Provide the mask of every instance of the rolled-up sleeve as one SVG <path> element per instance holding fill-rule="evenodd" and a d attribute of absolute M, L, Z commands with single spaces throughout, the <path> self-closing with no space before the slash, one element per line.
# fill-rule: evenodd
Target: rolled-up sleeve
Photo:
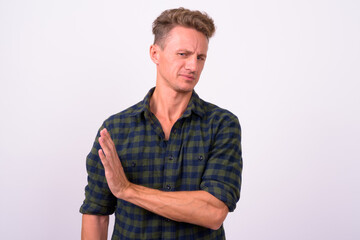
<path fill-rule="evenodd" d="M 208 192 L 225 203 L 228 207 L 230 212 L 233 212 L 240 197 L 242 165 L 241 130 L 239 122 L 236 116 L 232 115 L 222 118 L 217 128 L 216 134 L 214 136 L 213 143 L 208 156 L 206 168 L 203 175 L 200 187 L 203 190 Z"/>
<path fill-rule="evenodd" d="M 85 189 L 85 200 L 80 208 L 80 212 L 84 214 L 101 215 L 109 215 L 114 213 L 117 199 L 111 192 L 106 181 L 104 169 L 98 154 L 98 150 L 100 149 L 100 145 L 98 141 L 100 131 L 103 127 L 99 130 L 92 148 L 86 159 L 86 167 L 88 175 L 88 183 Z"/>

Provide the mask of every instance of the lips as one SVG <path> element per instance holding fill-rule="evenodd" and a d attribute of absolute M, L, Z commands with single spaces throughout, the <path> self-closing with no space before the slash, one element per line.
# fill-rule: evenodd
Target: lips
<path fill-rule="evenodd" d="M 190 74 L 181 74 L 179 75 L 189 80 L 195 80 L 195 76 Z"/>

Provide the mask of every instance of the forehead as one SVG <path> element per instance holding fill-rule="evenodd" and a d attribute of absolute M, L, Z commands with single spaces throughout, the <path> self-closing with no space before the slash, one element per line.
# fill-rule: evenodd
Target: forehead
<path fill-rule="evenodd" d="M 202 33 L 192 28 L 190 28 L 179 26 L 175 26 L 169 33 L 165 40 L 164 49 L 165 50 L 169 50 L 184 49 L 195 52 L 199 52 L 203 54 L 207 53 L 208 45 L 208 40 L 206 36 Z"/>

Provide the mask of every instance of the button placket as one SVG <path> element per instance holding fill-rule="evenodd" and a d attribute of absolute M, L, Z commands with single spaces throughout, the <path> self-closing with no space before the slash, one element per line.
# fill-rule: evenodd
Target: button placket
<path fill-rule="evenodd" d="M 174 175 L 176 171 L 174 168 L 176 168 L 176 157 L 175 155 L 177 150 L 172 148 L 174 147 L 172 143 L 174 142 L 174 138 L 170 138 L 167 143 L 166 152 L 164 158 L 164 176 L 163 189 L 166 191 L 174 191 L 174 185 L 175 187 L 174 179 Z"/>

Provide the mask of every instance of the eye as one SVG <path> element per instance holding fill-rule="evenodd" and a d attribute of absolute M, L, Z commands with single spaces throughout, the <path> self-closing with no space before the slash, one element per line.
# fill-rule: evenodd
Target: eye
<path fill-rule="evenodd" d="M 186 53 L 182 52 L 178 53 L 179 56 L 186 56 Z"/>
<path fill-rule="evenodd" d="M 203 61 L 205 60 L 205 57 L 203 56 L 198 56 L 197 59 Z"/>

